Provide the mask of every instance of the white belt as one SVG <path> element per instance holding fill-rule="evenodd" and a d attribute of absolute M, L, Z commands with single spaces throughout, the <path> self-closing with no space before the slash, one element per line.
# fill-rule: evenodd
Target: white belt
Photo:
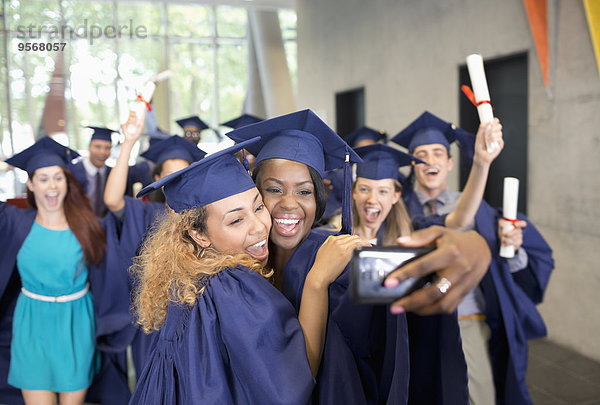
<path fill-rule="evenodd" d="M 75 293 L 66 295 L 58 296 L 47 296 L 34 293 L 29 291 L 22 287 L 21 292 L 26 296 L 33 299 L 41 301 L 58 303 L 62 303 L 76 300 L 86 295 L 89 290 L 89 282 L 87 282 L 85 288 Z"/>

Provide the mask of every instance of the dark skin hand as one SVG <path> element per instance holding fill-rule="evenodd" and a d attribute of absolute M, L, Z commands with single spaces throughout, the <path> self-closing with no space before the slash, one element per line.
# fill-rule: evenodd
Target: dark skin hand
<path fill-rule="evenodd" d="M 385 281 L 385 286 L 390 288 L 411 277 L 418 277 L 434 274 L 434 280 L 430 285 L 396 301 L 391 306 L 391 312 L 397 314 L 405 312 L 413 312 L 419 315 L 450 314 L 454 312 L 461 301 L 471 290 L 477 286 L 487 271 L 491 261 L 491 253 L 485 240 L 475 231 L 462 232 L 439 226 L 433 226 L 426 229 L 414 232 L 411 236 L 402 237 L 397 240 L 398 245 L 405 247 L 418 247 L 427 246 L 436 247 L 434 251 L 411 262 L 390 274 Z M 438 283 L 443 277 L 450 282 L 450 286 L 445 294 L 441 293 Z"/>

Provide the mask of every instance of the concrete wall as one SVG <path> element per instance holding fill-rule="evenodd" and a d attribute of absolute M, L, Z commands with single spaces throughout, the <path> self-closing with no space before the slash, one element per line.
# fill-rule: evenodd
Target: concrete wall
<path fill-rule="evenodd" d="M 298 108 L 312 108 L 335 128 L 335 92 L 364 86 L 366 99 L 366 124 L 395 134 L 426 109 L 451 121 L 458 121 L 458 67 L 469 53 L 480 53 L 487 59 L 525 51 L 529 53 L 529 187 L 527 191 L 530 217 L 553 248 L 556 265 L 541 311 L 547 323 L 549 337 L 584 354 L 600 360 L 600 196 L 600 82 L 582 2 L 578 0 L 548 0 L 550 64 L 550 87 L 545 89 L 522 0 L 455 0 L 433 1 L 407 0 L 297 0 L 298 24 Z"/>

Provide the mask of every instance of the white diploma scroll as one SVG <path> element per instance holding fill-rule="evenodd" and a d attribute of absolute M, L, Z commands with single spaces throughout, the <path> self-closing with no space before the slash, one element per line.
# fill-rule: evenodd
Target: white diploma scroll
<path fill-rule="evenodd" d="M 518 194 L 519 188 L 519 179 L 512 177 L 504 177 L 503 204 L 503 214 L 505 219 L 514 220 L 517 218 Z M 512 258 L 515 254 L 514 246 L 500 246 L 500 256 L 506 258 Z M 513 223 L 505 220 L 503 224 L 502 232 L 503 234 L 514 229 Z"/>
<path fill-rule="evenodd" d="M 167 70 L 160 72 L 154 76 L 154 77 L 149 80 L 150 81 L 154 82 L 155 84 L 159 82 L 163 81 L 167 79 L 172 75 L 172 71 L 170 70 Z"/>
<path fill-rule="evenodd" d="M 142 114 L 147 107 L 147 103 L 149 103 L 152 98 L 154 92 L 156 88 L 156 84 L 161 81 L 165 80 L 171 76 L 172 72 L 170 70 L 166 70 L 159 73 L 146 82 L 143 87 L 138 93 L 138 98 L 132 107 L 131 110 L 137 114 L 138 120 L 142 117 Z M 128 128 L 128 131 L 135 132 L 135 128 L 131 124 L 132 128 Z"/>
<path fill-rule="evenodd" d="M 472 54 L 466 57 L 467 66 L 475 99 L 480 122 L 481 123 L 487 123 L 493 121 L 494 116 L 491 104 L 489 103 L 490 97 L 484 69 L 482 56 L 478 54 Z M 494 141 L 489 144 L 486 138 L 486 147 L 488 152 L 491 153 L 495 151 L 499 148 L 498 142 Z"/>

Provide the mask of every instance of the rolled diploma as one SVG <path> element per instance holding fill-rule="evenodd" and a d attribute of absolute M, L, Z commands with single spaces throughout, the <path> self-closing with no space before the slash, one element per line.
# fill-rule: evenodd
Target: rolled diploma
<path fill-rule="evenodd" d="M 160 72 L 152 78 L 149 80 L 155 83 L 157 83 L 163 81 L 167 79 L 172 75 L 172 71 L 167 69 L 161 72 Z"/>
<path fill-rule="evenodd" d="M 490 97 L 485 74 L 482 56 L 478 54 L 472 54 L 466 57 L 467 66 L 476 102 L 477 104 L 481 101 L 490 101 Z M 477 106 L 478 115 L 481 123 L 492 122 L 494 117 L 492 108 L 490 103 L 484 103 Z M 499 148 L 498 142 L 488 143 L 486 138 L 486 148 L 490 154 Z"/>
<path fill-rule="evenodd" d="M 512 177 L 504 177 L 503 204 L 503 214 L 505 218 L 513 220 L 517 218 L 518 193 L 519 187 L 519 179 Z M 514 246 L 505 246 L 501 245 L 500 250 L 500 256 L 506 258 L 512 258 L 515 254 Z M 502 231 L 503 234 L 514 229 L 513 224 L 507 221 L 504 221 Z"/>
<path fill-rule="evenodd" d="M 149 102 L 153 95 L 156 85 L 154 82 L 150 81 L 146 82 L 140 94 L 143 100 Z M 139 121 L 144 118 L 141 118 L 145 108 L 147 108 L 145 103 L 141 101 L 137 100 L 136 101 L 131 110 L 135 112 Z M 131 124 L 128 127 L 128 131 L 133 132 L 135 131 L 135 126 Z"/>

